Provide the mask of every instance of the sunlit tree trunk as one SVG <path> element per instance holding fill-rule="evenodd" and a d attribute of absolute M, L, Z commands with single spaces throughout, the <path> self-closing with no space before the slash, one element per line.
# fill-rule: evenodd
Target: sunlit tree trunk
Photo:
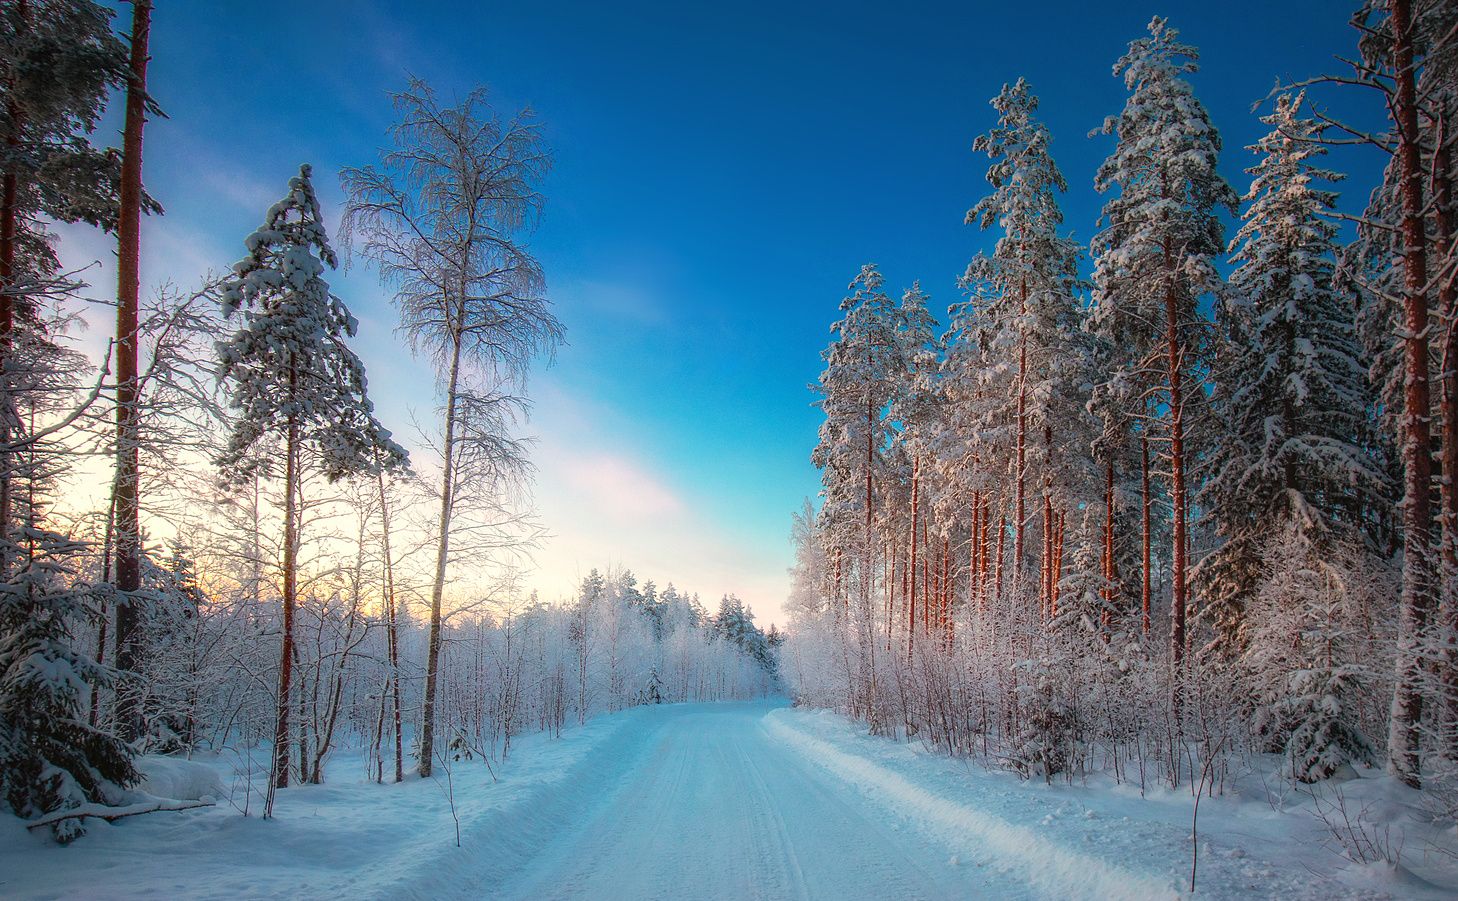
<path fill-rule="evenodd" d="M 139 611 L 133 600 L 141 585 L 140 483 L 139 470 L 140 416 L 138 390 L 138 312 L 143 129 L 146 121 L 145 90 L 151 3 L 147 0 L 133 0 L 130 64 L 131 75 L 125 111 L 118 234 L 118 278 L 116 343 L 117 387 L 114 498 L 115 533 L 115 584 L 121 598 L 116 611 L 116 668 L 125 674 L 135 672 L 139 664 L 137 633 L 140 622 Z M 132 741 L 140 735 L 143 725 L 135 691 L 118 692 L 116 716 L 118 732 L 123 740 Z"/>
<path fill-rule="evenodd" d="M 1398 621 L 1399 632 L 1388 744 L 1388 771 L 1412 788 L 1421 785 L 1420 728 L 1423 706 L 1420 648 L 1432 605 L 1431 542 L 1433 519 L 1431 499 L 1430 395 L 1428 365 L 1428 286 L 1422 167 L 1409 0 L 1390 0 L 1396 94 L 1391 113 L 1397 129 L 1405 288 L 1403 300 L 1406 379 L 1402 442 L 1405 475 L 1404 520 L 1404 559 Z"/>

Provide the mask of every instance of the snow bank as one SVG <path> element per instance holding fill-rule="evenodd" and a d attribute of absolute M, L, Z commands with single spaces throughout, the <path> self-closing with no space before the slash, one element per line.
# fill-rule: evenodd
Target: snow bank
<path fill-rule="evenodd" d="M 219 773 L 212 767 L 200 762 L 163 756 L 142 756 L 134 762 L 143 780 L 134 788 L 155 797 L 180 800 L 209 800 L 216 801 L 227 796 Z"/>
<path fill-rule="evenodd" d="M 971 857 L 985 859 L 1023 879 L 1049 897 L 1103 899 L 1110 901 L 1149 901 L 1179 898 L 1179 893 L 1163 879 L 1070 850 L 1053 843 L 1033 829 L 986 815 L 922 788 L 901 775 L 858 754 L 849 753 L 800 729 L 793 711 L 777 710 L 766 716 L 766 728 L 778 739 L 803 754 L 809 761 L 831 771 L 875 801 L 917 822 L 948 842 L 965 844 Z"/>

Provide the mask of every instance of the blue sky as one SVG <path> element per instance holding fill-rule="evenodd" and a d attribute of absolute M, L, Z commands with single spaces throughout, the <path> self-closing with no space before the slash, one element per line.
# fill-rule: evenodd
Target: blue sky
<path fill-rule="evenodd" d="M 300 162 L 310 162 L 336 228 L 340 167 L 373 163 L 394 115 L 384 92 L 402 88 L 407 70 L 430 81 L 445 100 L 484 82 L 502 112 L 532 105 L 556 154 L 544 221 L 531 240 L 570 343 L 533 377 L 540 514 L 554 533 L 530 582 L 551 599 L 566 593 L 585 570 L 614 562 L 714 600 L 732 590 L 751 604 L 763 625 L 778 619 L 788 584 L 790 514 L 819 487 L 809 456 L 820 420 L 810 392 L 845 287 L 864 262 L 879 263 L 893 291 L 920 280 L 937 310 L 958 299 L 956 278 L 990 237 L 962 224 L 965 213 L 985 192 L 986 159 L 973 154 L 972 140 L 995 123 L 989 101 L 1005 82 L 1028 77 L 1055 140 L 1053 152 L 1069 181 L 1065 222 L 1086 245 L 1102 204 L 1092 180 L 1113 139 L 1085 136 L 1121 108 L 1126 92 L 1110 67 L 1157 12 L 1203 53 L 1194 84 L 1226 141 L 1222 169 L 1239 192 L 1247 188 L 1248 145 L 1267 131 L 1249 110 L 1280 79 L 1340 69 L 1332 57 L 1355 52 L 1346 4 L 1320 0 L 1205 2 L 898 3 L 740 2 L 526 3 L 218 0 L 158 5 L 152 35 L 151 90 L 170 117 L 147 128 L 145 179 L 168 213 L 145 226 L 144 287 L 169 278 L 185 286 L 241 256 L 241 244 Z M 364 324 L 359 342 L 382 418 L 407 439 L 409 409 L 429 421 L 429 371 L 405 358 L 391 333 L 396 317 L 371 272 L 359 266 L 331 281 Z M 1353 203 L 1370 191 L 1381 161 L 1355 152 L 1339 158 Z M 67 258 L 111 258 L 104 239 L 66 228 Z M 1335 95 L 1343 114 L 1373 116 L 1370 97 Z"/>

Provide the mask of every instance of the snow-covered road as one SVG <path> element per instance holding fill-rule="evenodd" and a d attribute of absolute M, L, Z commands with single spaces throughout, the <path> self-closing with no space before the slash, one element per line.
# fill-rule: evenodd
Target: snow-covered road
<path fill-rule="evenodd" d="M 1047 785 L 941 756 L 918 745 L 879 738 L 832 712 L 791 709 L 782 702 L 642 706 L 597 718 L 555 736 L 519 736 L 506 763 L 490 769 L 479 759 L 445 761 L 438 781 L 409 777 L 401 785 L 370 782 L 358 752 L 337 754 L 325 783 L 282 790 L 272 821 L 256 817 L 259 754 L 168 766 L 212 768 L 232 790 L 216 807 L 90 823 L 87 837 L 61 848 L 14 817 L 0 817 L 0 898 L 30 901 L 69 899 L 392 901 L 590 899 L 690 901 L 697 899 L 1012 899 L 1168 901 L 1188 896 L 1193 798 L 1188 790 L 1115 784 L 1104 775 Z M 1306 794 L 1266 795 L 1259 771 L 1199 808 L 1199 899 L 1301 901 L 1449 901 L 1458 882 L 1458 863 L 1424 849 L 1445 838 L 1434 830 L 1416 833 L 1409 867 L 1357 866 L 1339 856 Z M 1392 805 L 1378 773 L 1342 785 L 1355 806 Z M 1406 813 L 1404 804 L 1393 815 L 1406 829 L 1422 826 Z"/>
<path fill-rule="evenodd" d="M 625 759 L 613 786 L 576 812 L 564 829 L 499 892 L 501 897 L 513 899 L 878 899 L 1027 898 L 1027 891 L 992 869 L 959 866 L 951 849 L 891 822 L 848 785 L 808 761 L 765 727 L 765 705 L 678 705 L 651 719 L 654 734 L 641 753 Z"/>

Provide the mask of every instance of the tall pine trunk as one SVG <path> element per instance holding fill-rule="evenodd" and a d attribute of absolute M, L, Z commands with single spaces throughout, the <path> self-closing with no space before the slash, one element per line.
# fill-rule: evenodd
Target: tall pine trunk
<path fill-rule="evenodd" d="M 124 675 L 136 671 L 139 661 L 138 633 L 141 619 L 135 603 L 141 584 L 140 483 L 139 468 L 140 416 L 138 390 L 138 311 L 143 129 L 146 122 L 145 91 L 151 0 L 133 0 L 130 58 L 130 78 L 125 111 L 118 228 L 118 282 L 116 338 L 117 389 L 116 420 L 116 477 L 114 481 L 115 575 L 119 601 L 116 612 L 116 666 Z M 121 739 L 133 742 L 143 730 L 139 700 L 133 691 L 118 692 L 116 717 Z"/>
<path fill-rule="evenodd" d="M 290 703 L 293 664 L 295 655 L 294 638 L 294 623 L 297 595 L 297 556 L 299 536 L 298 517 L 299 450 L 300 436 L 297 416 L 290 416 L 288 424 L 286 442 L 285 504 L 282 564 L 283 624 L 274 739 L 273 770 L 265 804 L 264 818 L 271 817 L 275 789 L 289 787 Z M 291 376 L 291 389 L 296 380 Z"/>
<path fill-rule="evenodd" d="M 1438 285 L 1437 304 L 1446 333 L 1443 344 L 1441 372 L 1441 465 L 1439 522 L 1443 571 L 1439 583 L 1439 625 L 1446 640 L 1442 660 L 1443 669 L 1441 679 L 1445 699 L 1440 744 L 1447 761 L 1458 764 L 1458 645 L 1458 538 L 1458 370 L 1458 326 L 1458 278 L 1451 274 Z M 1447 97 L 1440 99 L 1436 119 L 1435 151 L 1432 170 L 1438 258 L 1445 264 L 1451 264 L 1458 224 L 1452 189 L 1452 157 L 1449 145 L 1452 111 Z"/>
<path fill-rule="evenodd" d="M 14 451 L 8 450 L 14 441 L 19 422 L 11 381 L 11 372 L 15 365 L 13 357 L 13 340 L 15 313 L 14 289 L 17 281 L 16 263 L 19 222 L 19 175 L 13 163 L 0 177 L 0 448 L 7 448 L 0 455 L 0 578 L 9 578 L 16 561 L 11 543 L 15 462 Z M 25 128 L 25 115 L 11 96 L 7 101 L 7 112 L 11 121 L 11 128 L 6 140 L 13 153 L 19 148 Z M 16 0 L 17 19 L 23 29 L 29 22 L 29 0 Z"/>
<path fill-rule="evenodd" d="M 1142 550 L 1141 592 L 1142 596 L 1142 633 L 1145 639 L 1149 638 L 1151 630 L 1152 598 L 1152 514 L 1153 498 L 1151 493 L 1149 449 L 1147 434 L 1141 434 L 1142 509 L 1141 520 Z"/>
<path fill-rule="evenodd" d="M 1015 580 L 1021 575 L 1025 536 L 1026 444 L 1027 408 L 1026 397 L 1027 342 L 1026 326 L 1019 325 L 1022 332 L 1020 342 L 1018 380 L 1015 507 L 1015 525 L 1013 574 Z M 1021 285 L 1021 305 L 1020 322 L 1026 317 L 1028 291 L 1025 279 Z"/>
<path fill-rule="evenodd" d="M 1404 335 L 1406 378 L 1402 444 L 1405 475 L 1404 520 L 1404 557 L 1398 621 L 1399 631 L 1388 739 L 1388 771 L 1413 789 L 1421 786 L 1420 726 L 1423 710 L 1421 646 L 1432 606 L 1431 541 L 1433 518 L 1431 498 L 1430 393 L 1428 366 L 1428 316 L 1426 240 L 1423 218 L 1424 208 L 1410 0 L 1390 0 L 1396 97 L 1391 112 L 1399 137 L 1398 156 L 1402 218 L 1404 285 Z"/>
<path fill-rule="evenodd" d="M 919 496 L 919 458 L 914 458 L 911 509 L 911 539 L 908 608 L 908 654 L 914 639 L 916 617 L 915 612 L 915 601 L 917 585 L 916 570 L 916 563 L 918 556 Z"/>
<path fill-rule="evenodd" d="M 1102 594 L 1106 605 L 1102 617 L 1102 622 L 1106 627 L 1111 625 L 1110 612 L 1114 599 L 1116 577 L 1116 563 L 1114 545 L 1114 523 L 1115 517 L 1114 494 L 1114 466 L 1111 458 L 1107 465 L 1106 492 L 1103 559 L 1103 575 L 1108 583 Z"/>

